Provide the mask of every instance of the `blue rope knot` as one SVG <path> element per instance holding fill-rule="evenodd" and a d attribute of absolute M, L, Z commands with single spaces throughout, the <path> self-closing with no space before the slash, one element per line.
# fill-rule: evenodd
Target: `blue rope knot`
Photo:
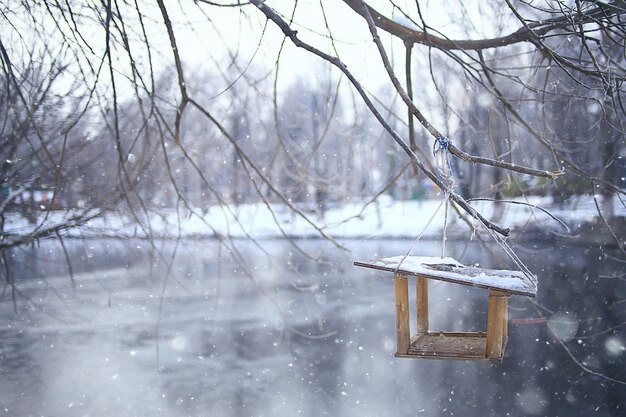
<path fill-rule="evenodd" d="M 453 187 L 454 183 L 452 168 L 448 157 L 450 141 L 447 137 L 441 136 L 434 141 L 433 148 L 433 154 L 435 161 L 435 172 L 439 179 L 449 187 Z"/>
<path fill-rule="evenodd" d="M 435 157 L 437 152 L 443 150 L 447 153 L 449 150 L 450 139 L 444 136 L 442 136 L 438 138 L 437 137 L 433 145 L 433 154 Z"/>

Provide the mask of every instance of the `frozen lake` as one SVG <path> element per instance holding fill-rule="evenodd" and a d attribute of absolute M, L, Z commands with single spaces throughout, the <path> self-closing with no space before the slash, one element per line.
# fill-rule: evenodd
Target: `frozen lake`
<path fill-rule="evenodd" d="M 625 264 L 615 259 L 619 252 L 580 245 L 554 249 L 555 243 L 528 244 L 518 251 L 539 278 L 537 305 L 523 297 L 511 297 L 509 341 L 503 364 L 450 361 L 396 359 L 393 287 L 391 275 L 352 267 L 352 261 L 406 253 L 412 242 L 399 240 L 343 241 L 352 252 L 343 253 L 321 240 L 296 241 L 310 258 L 283 240 L 260 241 L 261 249 L 246 241 L 236 241 L 240 263 L 215 240 L 182 240 L 173 259 L 174 242 L 155 242 L 162 256 L 148 257 L 148 241 L 78 240 L 66 242 L 73 261 L 75 285 L 73 289 L 61 247 L 51 242 L 13 252 L 11 262 L 18 289 L 13 303 L 11 288 L 5 284 L 0 301 L 0 415 L 15 416 L 391 416 L 504 416 L 508 415 L 621 416 L 625 414 L 626 388 L 603 377 L 626 380 L 624 324 L 626 320 Z M 487 291 L 443 283 L 431 284 L 431 329 L 475 331 L 486 329 Z M 449 242 L 447 254 L 467 263 L 480 261 L 482 266 L 496 266 L 478 245 Z M 439 256 L 439 242 L 421 241 L 414 253 Z"/>

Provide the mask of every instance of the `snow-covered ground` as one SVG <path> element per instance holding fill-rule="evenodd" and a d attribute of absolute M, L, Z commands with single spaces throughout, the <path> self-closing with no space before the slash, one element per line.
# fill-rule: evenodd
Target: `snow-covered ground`
<path fill-rule="evenodd" d="M 414 201 L 394 201 L 386 196 L 381 196 L 375 202 L 365 205 L 366 202 L 352 203 L 328 210 L 322 219 L 317 213 L 305 212 L 306 219 L 282 205 L 273 206 L 271 210 L 264 204 L 248 204 L 236 206 L 215 206 L 197 209 L 192 213 L 186 209 L 165 209 L 141 217 L 148 219 L 138 223 L 133 216 L 116 213 L 106 215 L 70 232 L 74 236 L 120 235 L 142 237 L 149 233 L 153 236 L 164 237 L 204 237 L 218 234 L 241 238 L 251 237 L 255 239 L 289 237 L 320 237 L 320 231 L 335 238 L 415 238 L 421 234 L 425 238 L 441 237 L 445 221 L 445 207 L 440 199 Z M 516 231 L 528 227 L 537 227 L 563 233 L 568 232 L 565 228 L 541 210 L 526 205 L 477 201 L 472 204 L 482 215 L 498 224 Z M 593 196 L 578 196 L 562 204 L 553 204 L 550 197 L 531 197 L 515 200 L 543 208 L 570 226 L 574 230 L 583 223 L 593 221 L 598 215 Z M 8 216 L 5 229 L 8 233 L 23 234 L 42 224 L 31 225 L 23 216 L 16 215 Z M 450 207 L 448 215 L 447 235 L 451 236 L 472 231 Z M 42 227 L 46 228 L 63 221 L 69 214 L 58 212 L 49 214 Z M 626 207 L 616 198 L 614 208 L 616 216 L 626 217 Z M 602 197 L 597 197 L 600 205 Z"/>

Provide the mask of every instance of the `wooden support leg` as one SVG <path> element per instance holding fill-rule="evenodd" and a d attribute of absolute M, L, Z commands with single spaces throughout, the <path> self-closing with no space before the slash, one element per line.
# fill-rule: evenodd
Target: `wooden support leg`
<path fill-rule="evenodd" d="M 508 314 L 507 309 L 508 304 L 507 300 L 508 294 L 495 290 L 490 290 L 489 298 L 487 331 L 486 350 L 486 358 L 498 358 L 502 357 L 505 326 Z"/>
<path fill-rule="evenodd" d="M 504 308 L 503 317 L 502 315 L 503 323 L 503 337 L 508 337 L 508 295 L 503 301 Z"/>
<path fill-rule="evenodd" d="M 408 280 L 406 276 L 399 274 L 395 274 L 394 279 L 396 302 L 396 319 L 397 341 L 397 354 L 407 354 L 409 350 L 410 344 L 409 302 L 408 295 Z"/>
<path fill-rule="evenodd" d="M 429 328 L 428 305 L 428 280 L 424 278 L 416 277 L 416 294 L 417 316 L 417 334 L 424 334 L 428 332 Z"/>

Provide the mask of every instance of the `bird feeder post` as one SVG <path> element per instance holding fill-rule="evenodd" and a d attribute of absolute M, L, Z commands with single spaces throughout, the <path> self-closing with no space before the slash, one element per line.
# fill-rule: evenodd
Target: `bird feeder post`
<path fill-rule="evenodd" d="M 503 352 L 507 336 L 508 328 L 508 293 L 491 289 L 489 294 L 486 347 L 486 358 L 498 358 L 502 357 Z"/>
<path fill-rule="evenodd" d="M 426 334 L 429 329 L 428 302 L 428 281 L 426 278 L 418 277 L 416 279 L 416 287 L 417 327 L 416 326 L 418 335 Z"/>
<path fill-rule="evenodd" d="M 502 304 L 503 302 L 504 313 L 502 318 L 503 320 L 503 336 L 504 338 L 508 338 L 508 299 L 510 295 L 511 294 L 507 294 L 507 296 L 503 299 Z"/>
<path fill-rule="evenodd" d="M 410 332 L 409 309 L 408 284 L 408 279 L 406 275 L 398 274 L 394 274 L 394 281 L 396 300 L 396 320 L 397 342 L 397 354 L 408 354 L 410 346 Z"/>

